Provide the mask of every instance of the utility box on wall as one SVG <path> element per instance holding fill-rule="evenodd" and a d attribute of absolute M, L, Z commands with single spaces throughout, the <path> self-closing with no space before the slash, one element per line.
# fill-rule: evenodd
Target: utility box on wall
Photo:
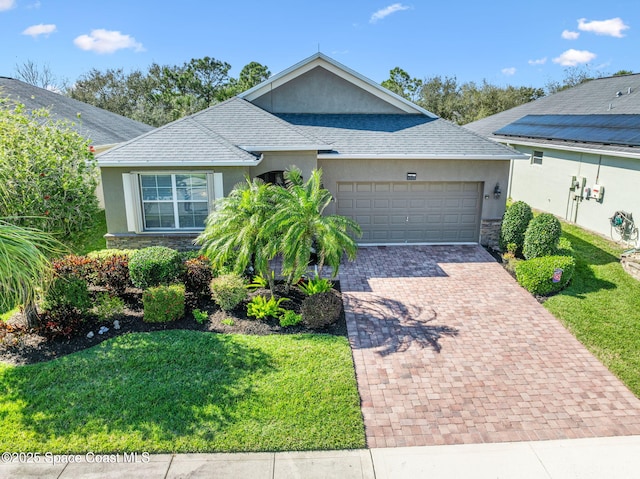
<path fill-rule="evenodd" d="M 591 198 L 595 199 L 596 201 L 600 201 L 602 198 L 603 193 L 604 189 L 602 185 L 600 185 L 594 184 L 591 190 Z"/>

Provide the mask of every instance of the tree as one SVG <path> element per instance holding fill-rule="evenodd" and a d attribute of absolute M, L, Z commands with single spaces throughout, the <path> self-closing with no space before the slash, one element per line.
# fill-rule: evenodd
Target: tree
<path fill-rule="evenodd" d="M 51 90 L 60 93 L 66 88 L 66 80 L 58 80 L 51 70 L 48 64 L 43 65 L 41 67 L 31 60 L 27 60 L 22 64 L 16 64 L 15 68 L 17 79 L 34 86 Z"/>
<path fill-rule="evenodd" d="M 237 92 L 240 93 L 250 89 L 251 88 L 268 79 L 272 75 L 267 66 L 254 61 L 253 61 L 244 66 L 239 75 L 237 82 Z"/>
<path fill-rule="evenodd" d="M 0 100 L 0 183 L 6 187 L 5 194 L 0 195 L 0 216 L 6 221 L 19 226 L 35 228 L 64 235 L 80 231 L 87 225 L 92 225 L 99 208 L 95 191 L 98 181 L 98 169 L 96 161 L 89 149 L 89 142 L 72 129 L 73 124 L 67 121 L 52 119 L 48 110 L 44 109 L 27 112 L 22 104 L 12 105 L 8 99 Z"/>
<path fill-rule="evenodd" d="M 275 187 L 256 178 L 252 181 L 247 177 L 244 182 L 238 185 L 225 197 L 217 201 L 213 211 L 206 220 L 205 229 L 196 240 L 196 244 L 201 245 L 201 252 L 210 259 L 213 268 L 220 268 L 230 265 L 236 273 L 241 274 L 251 267 L 271 281 L 269 270 L 269 262 L 276 254 L 277 232 L 265 232 L 265 225 L 276 209 L 273 191 Z"/>
<path fill-rule="evenodd" d="M 581 67 L 577 66 L 573 67 L 569 67 L 564 70 L 564 77 L 562 81 L 548 81 L 545 87 L 548 94 L 552 94 L 581 84 L 591 80 L 605 76 L 603 72 L 593 72 L 588 65 Z"/>
<path fill-rule="evenodd" d="M 630 75 L 634 73 L 630 70 L 627 70 L 623 69 L 614 73 L 612 76 L 621 76 Z"/>
<path fill-rule="evenodd" d="M 337 275 L 341 260 L 345 253 L 350 260 L 356 259 L 357 245 L 352 235 L 361 235 L 360 226 L 350 218 L 338 215 L 328 215 L 322 214 L 333 198 L 330 192 L 322 187 L 322 170 L 314 170 L 308 180 L 303 183 L 300 170 L 295 167 L 285 172 L 286 188 L 275 187 L 277 208 L 274 214 L 267 218 L 264 228 L 264 234 L 279 238 L 278 251 L 283 257 L 283 273 L 287 275 L 287 287 L 298 281 L 305 272 L 310 262 L 312 250 L 315 250 L 318 257 L 318 268 L 321 273 L 324 264 L 328 264 L 332 269 L 333 275 Z"/>
<path fill-rule="evenodd" d="M 0 311 L 7 311 L 20 304 L 24 305 L 25 316 L 28 327 L 35 328 L 38 324 L 38 318 L 35 307 L 38 291 L 44 287 L 52 276 L 53 271 L 49 258 L 63 251 L 63 247 L 50 235 L 41 231 L 29 228 L 25 228 L 0 220 Z M 0 193 L 4 195 L 9 193 L 4 189 Z"/>
<path fill-rule="evenodd" d="M 381 83 L 382 86 L 399 95 L 411 101 L 416 101 L 419 99 L 423 81 L 416 78 L 412 78 L 408 73 L 399 67 L 396 67 L 390 71 L 390 77 Z"/>

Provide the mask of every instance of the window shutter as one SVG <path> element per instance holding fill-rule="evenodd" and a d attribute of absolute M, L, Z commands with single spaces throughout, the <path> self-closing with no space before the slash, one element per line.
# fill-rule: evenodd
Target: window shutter
<path fill-rule="evenodd" d="M 214 199 L 217 200 L 223 197 L 224 197 L 223 178 L 223 174 L 221 173 L 215 173 L 213 174 L 214 180 Z"/>
<path fill-rule="evenodd" d="M 139 208 L 137 199 L 138 197 L 138 175 L 134 173 L 123 173 L 122 175 L 125 207 L 127 226 L 127 230 L 130 232 L 140 232 L 139 223 Z"/>

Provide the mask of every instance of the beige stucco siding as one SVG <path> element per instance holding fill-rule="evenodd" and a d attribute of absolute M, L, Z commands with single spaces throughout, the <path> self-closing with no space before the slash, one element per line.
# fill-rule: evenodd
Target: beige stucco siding
<path fill-rule="evenodd" d="M 401 114 L 405 112 L 383 100 L 322 68 L 316 67 L 283 85 L 272 90 L 253 101 L 255 105 L 273 113 L 308 113 L 329 114 L 333 113 L 346 114 Z"/>
<path fill-rule="evenodd" d="M 506 200 L 506 188 L 509 172 L 509 161 L 459 160 L 362 160 L 319 159 L 317 164 L 323 171 L 323 179 L 324 185 L 335 197 L 337 192 L 337 183 L 345 181 L 389 181 L 398 182 L 407 181 L 407 172 L 417 173 L 417 181 L 425 182 L 480 182 L 484 183 L 483 197 L 489 194 L 489 199 L 483 199 L 481 219 L 499 219 L 503 216 Z M 493 192 L 496 182 L 502 186 L 503 193 L 500 199 L 494 199 Z M 335 205 L 330 205 L 328 213 L 335 213 Z"/>
<path fill-rule="evenodd" d="M 194 168 L 128 168 L 104 167 L 101 170 L 103 188 L 105 201 L 109 206 L 106 210 L 107 232 L 113 234 L 128 233 L 126 217 L 125 200 L 122 176 L 123 173 L 146 172 L 178 172 L 182 171 L 199 172 L 214 172 L 223 174 L 223 186 L 225 196 L 238 183 L 244 180 L 244 175 L 249 172 L 243 167 L 209 168 L 198 167 Z"/>
<path fill-rule="evenodd" d="M 525 201 L 534 208 L 546 211 L 591 230 L 609 236 L 611 232 L 609 219 L 618 209 L 633 213 L 637 222 L 640 222 L 640 196 L 638 189 L 640 182 L 640 160 L 581 152 L 556 150 L 536 147 L 535 150 L 544 152 L 542 165 L 533 165 L 527 161 L 514 161 L 511 191 L 512 199 Z M 591 199 L 576 199 L 574 193 L 570 191 L 571 181 L 573 176 L 586 178 L 586 186 L 590 188 L 597 183 L 604 187 L 604 194 L 601 202 Z M 517 145 L 517 149 L 530 155 L 535 148 Z"/>

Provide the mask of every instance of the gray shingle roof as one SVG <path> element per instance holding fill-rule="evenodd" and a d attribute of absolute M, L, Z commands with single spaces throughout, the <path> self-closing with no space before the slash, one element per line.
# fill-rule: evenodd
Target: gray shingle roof
<path fill-rule="evenodd" d="M 527 115 L 563 114 L 569 115 L 614 114 L 640 114 L 640 74 L 627 75 L 596 79 L 557 93 L 468 124 L 463 126 L 471 131 L 490 138 L 505 140 L 508 137 L 500 137 L 492 134 L 497 130 Z M 637 151 L 637 149 L 622 146 L 602 145 L 588 143 L 589 149 L 617 151 Z M 585 143 L 565 142 L 550 140 L 541 140 L 536 139 L 535 143 L 554 145 L 577 146 L 586 147 Z M 512 138 L 513 144 L 517 141 Z"/>
<path fill-rule="evenodd" d="M 68 120 L 76 123 L 75 129 L 83 136 L 91 141 L 93 145 L 108 145 L 124 142 L 150 131 L 154 128 L 145 124 L 41 88 L 26 83 L 12 78 L 0 77 L 0 96 L 9 98 L 14 101 L 24 104 L 28 111 L 48 107 L 54 118 Z"/>
<path fill-rule="evenodd" d="M 280 114 L 278 116 L 309 134 L 323 139 L 332 145 L 332 150 L 341 155 L 403 156 L 479 157 L 487 156 L 511 158 L 521 156 L 512 149 L 483 138 L 445 120 L 431 118 L 424 115 L 352 114 L 337 115 L 331 114 Z"/>

